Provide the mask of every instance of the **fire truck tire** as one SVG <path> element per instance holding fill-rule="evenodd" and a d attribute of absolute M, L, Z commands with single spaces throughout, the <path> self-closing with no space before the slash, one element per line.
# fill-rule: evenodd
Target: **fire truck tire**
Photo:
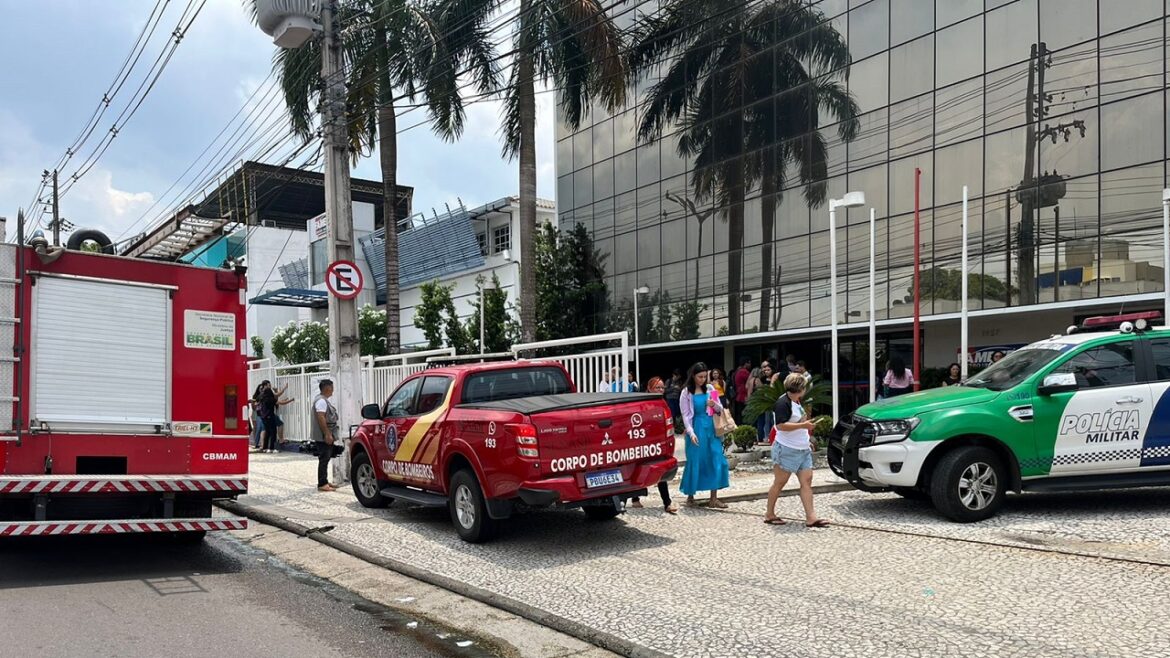
<path fill-rule="evenodd" d="M 384 508 L 390 504 L 391 500 L 380 493 L 380 487 L 373 467 L 368 455 L 364 452 L 359 452 L 352 458 L 350 478 L 355 496 L 362 506 L 368 508 Z"/>
<path fill-rule="evenodd" d="M 473 472 L 464 468 L 456 472 L 451 480 L 448 506 L 453 523 L 460 538 L 469 543 L 482 543 L 488 541 L 495 535 L 498 523 L 488 515 L 482 490 Z"/>
<path fill-rule="evenodd" d="M 944 516 L 955 522 L 968 523 L 984 520 L 994 515 L 1003 503 L 1006 493 L 1007 473 L 998 455 L 989 448 L 970 446 L 958 448 L 944 455 L 936 465 L 930 479 L 931 499 L 936 509 Z"/>

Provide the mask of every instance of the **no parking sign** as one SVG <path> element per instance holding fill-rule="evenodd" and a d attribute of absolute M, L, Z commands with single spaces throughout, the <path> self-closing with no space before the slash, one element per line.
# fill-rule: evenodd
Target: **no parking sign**
<path fill-rule="evenodd" d="M 363 288 L 364 282 L 361 270 L 351 261 L 339 260 L 330 264 L 326 271 L 325 282 L 330 293 L 339 298 L 346 300 L 356 298 Z"/>

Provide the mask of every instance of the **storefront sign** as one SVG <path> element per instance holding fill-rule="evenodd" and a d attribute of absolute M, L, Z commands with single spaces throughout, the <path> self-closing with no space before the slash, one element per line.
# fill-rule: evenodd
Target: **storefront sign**
<path fill-rule="evenodd" d="M 1001 352 L 1006 355 L 1027 345 L 1019 342 L 1014 344 L 1004 344 L 980 346 L 970 346 L 968 352 L 968 361 L 969 365 L 978 366 L 987 366 L 991 364 L 993 355 L 997 352 Z"/>

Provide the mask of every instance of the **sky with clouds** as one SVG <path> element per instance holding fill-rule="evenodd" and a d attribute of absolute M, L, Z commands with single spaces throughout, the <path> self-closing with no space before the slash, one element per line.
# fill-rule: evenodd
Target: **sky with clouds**
<path fill-rule="evenodd" d="M 101 228 L 114 235 L 136 232 L 182 206 L 217 166 L 204 167 L 219 145 L 182 176 L 243 106 L 242 118 L 264 95 L 248 99 L 270 72 L 274 47 L 268 37 L 252 24 L 241 0 L 208 0 L 151 92 L 93 167 L 61 199 L 61 215 L 76 225 Z M 0 117 L 0 215 L 14 220 L 18 209 L 33 201 L 43 169 L 54 167 L 91 117 L 155 7 L 155 0 L 4 2 L 5 18 L 0 25 Z M 500 158 L 498 101 L 471 105 L 464 137 L 455 145 L 440 140 L 424 125 L 399 135 L 399 184 L 413 186 L 416 212 L 462 201 L 470 207 L 517 193 L 517 165 Z M 103 138 L 165 45 L 188 3 L 184 0 L 169 0 L 156 33 L 123 89 L 115 98 L 85 145 L 61 172 L 62 185 Z M 551 199 L 555 194 L 552 94 L 538 94 L 538 195 Z M 356 165 L 355 177 L 380 179 L 377 153 Z M 399 119 L 399 129 L 420 122 L 425 116 L 420 109 Z M 217 144 L 229 141 L 230 131 Z"/>

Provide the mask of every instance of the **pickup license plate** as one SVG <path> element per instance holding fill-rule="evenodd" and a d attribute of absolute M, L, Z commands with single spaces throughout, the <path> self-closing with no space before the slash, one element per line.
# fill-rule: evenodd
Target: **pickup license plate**
<path fill-rule="evenodd" d="M 615 485 L 624 482 L 621 470 L 611 470 L 596 473 L 586 474 L 585 478 L 587 487 L 591 489 Z"/>

